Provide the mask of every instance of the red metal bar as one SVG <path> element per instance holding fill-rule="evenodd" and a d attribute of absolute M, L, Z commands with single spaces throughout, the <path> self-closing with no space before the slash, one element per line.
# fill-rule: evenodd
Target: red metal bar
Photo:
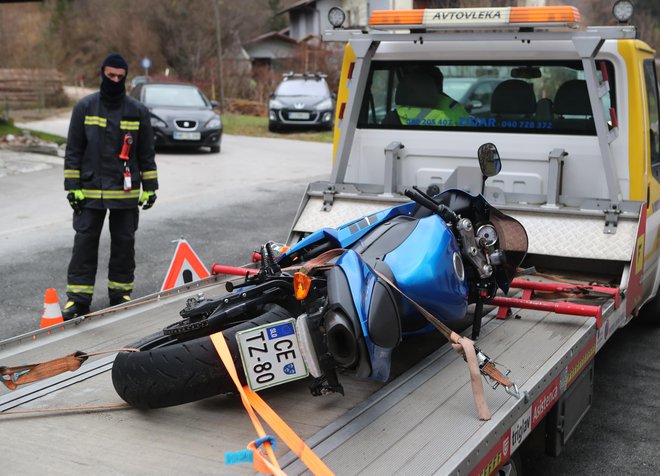
<path fill-rule="evenodd" d="M 214 275 L 222 274 L 243 276 L 247 273 L 251 275 L 258 273 L 257 269 L 250 268 L 246 268 L 230 266 L 222 265 L 214 263 L 211 268 L 211 274 Z"/>
<path fill-rule="evenodd" d="M 578 294 L 585 291 L 592 291 L 609 295 L 611 299 L 614 299 L 615 308 L 619 307 L 621 302 L 620 291 L 618 288 L 608 287 L 577 284 L 557 283 L 530 281 L 516 278 L 512 280 L 510 287 L 522 289 L 553 292 L 560 293 L 574 293 Z"/>
<path fill-rule="evenodd" d="M 600 328 L 602 324 L 602 310 L 600 306 L 595 306 L 564 302 L 554 302 L 514 298 L 498 297 L 494 297 L 487 302 L 490 304 L 512 308 L 510 307 L 555 312 L 561 314 L 595 317 L 597 328 Z"/>

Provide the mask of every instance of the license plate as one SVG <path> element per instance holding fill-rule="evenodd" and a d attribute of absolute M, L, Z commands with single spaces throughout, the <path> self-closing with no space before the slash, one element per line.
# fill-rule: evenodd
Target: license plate
<path fill-rule="evenodd" d="M 178 140 L 200 140 L 201 138 L 201 133 L 199 132 L 183 132 L 175 131 L 173 134 L 173 139 Z"/>
<path fill-rule="evenodd" d="M 308 112 L 290 112 L 289 115 L 289 119 L 292 119 L 305 120 L 309 119 L 310 115 Z"/>
<path fill-rule="evenodd" d="M 308 376 L 308 372 L 301 354 L 297 337 L 295 333 L 295 319 L 289 319 L 238 332 L 236 336 L 243 365 L 249 388 L 254 391 L 278 385 L 303 378 Z"/>

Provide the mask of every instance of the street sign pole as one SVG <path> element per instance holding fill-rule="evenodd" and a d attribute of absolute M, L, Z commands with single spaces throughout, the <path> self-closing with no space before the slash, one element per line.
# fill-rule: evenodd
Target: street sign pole
<path fill-rule="evenodd" d="M 145 74 L 145 76 L 149 76 L 148 72 L 151 65 L 151 61 L 150 58 L 146 57 L 144 57 L 141 61 L 141 65 L 144 70 Z"/>

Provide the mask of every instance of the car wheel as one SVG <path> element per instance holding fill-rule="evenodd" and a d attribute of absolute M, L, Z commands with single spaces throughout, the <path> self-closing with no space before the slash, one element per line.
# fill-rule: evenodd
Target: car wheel
<path fill-rule="evenodd" d="M 268 127 L 269 132 L 277 132 L 279 131 L 279 127 L 274 123 L 273 122 L 269 122 Z"/>
<path fill-rule="evenodd" d="M 210 153 L 219 153 L 221 149 L 220 145 L 213 145 L 215 146 L 210 146 Z"/>

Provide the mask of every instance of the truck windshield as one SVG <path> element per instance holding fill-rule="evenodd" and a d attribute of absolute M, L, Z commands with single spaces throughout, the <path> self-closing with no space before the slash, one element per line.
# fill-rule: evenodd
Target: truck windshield
<path fill-rule="evenodd" d="M 358 128 L 391 129 L 430 128 L 467 130 L 484 129 L 497 132 L 596 135 L 595 126 L 581 61 L 523 62 L 456 62 L 450 63 L 410 61 L 373 61 L 358 124 Z M 610 93 L 602 97 L 607 123 L 611 124 L 610 107 L 614 107 L 613 67 L 609 62 L 605 62 L 610 82 Z"/>

